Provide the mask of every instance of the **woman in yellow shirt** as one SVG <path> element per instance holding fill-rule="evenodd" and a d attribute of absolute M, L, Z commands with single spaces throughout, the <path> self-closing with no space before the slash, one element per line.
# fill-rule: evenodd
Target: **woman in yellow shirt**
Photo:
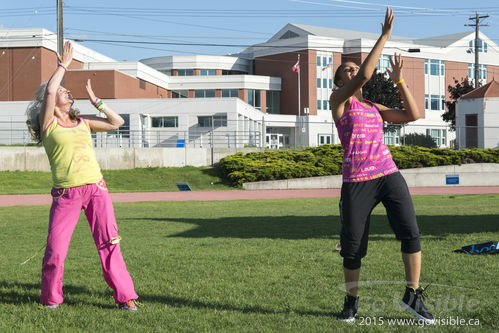
<path fill-rule="evenodd" d="M 119 240 L 113 206 L 97 161 L 92 143 L 91 132 L 113 131 L 124 123 L 123 119 L 113 110 L 96 97 L 88 79 L 86 87 L 90 101 L 106 118 L 94 116 L 82 116 L 72 107 L 74 100 L 70 91 L 59 85 L 73 58 L 73 47 L 69 41 L 65 43 L 62 58 L 58 55 L 60 62 L 49 81 L 39 87 L 27 111 L 27 125 L 34 138 L 43 144 L 51 166 L 53 185 L 52 193 L 53 201 L 51 207 L 46 250 L 43 261 L 40 302 L 51 309 L 55 309 L 63 302 L 62 281 L 65 261 L 71 237 L 82 209 L 85 213 L 101 260 L 104 279 L 114 291 L 114 298 L 119 308 L 131 311 L 137 311 L 134 301 L 137 297 L 132 280 L 126 268 L 120 249 Z"/>

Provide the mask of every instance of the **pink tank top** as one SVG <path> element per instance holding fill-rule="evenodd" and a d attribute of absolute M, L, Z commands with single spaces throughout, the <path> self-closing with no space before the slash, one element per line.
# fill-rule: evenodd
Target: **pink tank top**
<path fill-rule="evenodd" d="M 370 180 L 390 174 L 399 171 L 393 160 L 389 149 L 383 142 L 384 137 L 383 130 L 383 121 L 378 109 L 373 103 L 366 100 L 363 100 L 372 105 L 369 109 L 364 106 L 354 98 L 352 98 L 349 108 L 335 124 L 344 150 L 342 171 L 343 175 L 343 182 L 361 182 Z"/>

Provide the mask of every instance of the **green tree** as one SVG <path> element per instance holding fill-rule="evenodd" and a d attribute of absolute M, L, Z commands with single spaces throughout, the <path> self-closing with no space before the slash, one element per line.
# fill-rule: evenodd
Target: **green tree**
<path fill-rule="evenodd" d="M 470 81 L 466 76 L 461 82 L 454 78 L 455 86 L 448 85 L 448 90 L 450 94 L 450 100 L 446 101 L 445 103 L 447 107 L 447 112 L 441 115 L 443 120 L 450 123 L 450 129 L 455 132 L 456 121 L 455 116 L 455 104 L 458 98 L 474 89 L 471 79 Z"/>
<path fill-rule="evenodd" d="M 370 80 L 363 86 L 363 97 L 375 103 L 381 104 L 387 107 L 397 109 L 402 109 L 403 107 L 401 96 L 399 91 L 390 78 L 385 73 L 377 72 L 376 69 Z M 396 130 L 401 128 L 401 124 L 384 123 L 384 132 L 395 132 Z"/>

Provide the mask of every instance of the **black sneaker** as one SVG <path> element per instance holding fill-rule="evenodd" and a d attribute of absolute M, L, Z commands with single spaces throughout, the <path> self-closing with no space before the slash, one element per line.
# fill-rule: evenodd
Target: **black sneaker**
<path fill-rule="evenodd" d="M 358 310 L 359 297 L 357 297 L 346 295 L 344 301 L 344 307 L 342 311 L 338 316 L 338 320 L 345 322 L 351 323 L 355 322 L 355 316 Z"/>
<path fill-rule="evenodd" d="M 425 299 L 424 289 L 420 287 L 416 289 L 410 287 L 406 287 L 405 293 L 401 302 L 402 306 L 410 311 L 419 319 L 424 320 L 425 324 L 434 324 L 435 321 L 433 316 L 426 308 L 423 303 L 424 297 Z"/>

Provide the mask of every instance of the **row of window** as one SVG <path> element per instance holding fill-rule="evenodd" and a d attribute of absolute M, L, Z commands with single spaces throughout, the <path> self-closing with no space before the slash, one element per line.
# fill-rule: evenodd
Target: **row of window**
<path fill-rule="evenodd" d="M 443 95 L 430 95 L 426 94 L 425 97 L 425 109 L 430 110 L 442 111 L 445 110 L 445 96 Z"/>
<path fill-rule="evenodd" d="M 198 116 L 198 127 L 210 128 L 213 127 L 227 127 L 227 115 L 215 115 L 213 116 Z M 154 128 L 178 128 L 178 116 L 163 116 L 161 117 L 151 117 L 151 126 Z"/>
<path fill-rule="evenodd" d="M 478 51 L 480 52 L 487 53 L 487 50 L 488 46 L 486 42 L 483 42 L 480 38 L 478 41 Z M 474 39 L 469 41 L 469 46 L 472 51 L 474 51 L 475 45 L 475 41 Z"/>
<path fill-rule="evenodd" d="M 425 70 L 425 74 L 428 75 L 429 74 L 433 76 L 439 76 L 444 77 L 445 75 L 445 63 L 443 60 L 425 59 L 425 64 L 424 66 Z"/>
<path fill-rule="evenodd" d="M 478 79 L 481 80 L 487 80 L 487 65 L 480 64 L 479 66 L 478 75 L 479 76 Z M 475 79 L 475 64 L 468 64 L 468 77 L 471 79 Z"/>
<path fill-rule="evenodd" d="M 194 69 L 177 69 L 177 76 L 194 76 Z M 200 69 L 199 71 L 199 75 L 202 76 L 213 76 L 217 75 L 216 73 L 216 69 Z M 232 70 L 222 70 L 222 75 L 237 75 L 241 74 L 241 72 Z M 160 72 L 169 76 L 173 75 L 172 74 L 172 70 L 160 70 Z"/>
<path fill-rule="evenodd" d="M 279 91 L 266 91 L 266 101 L 267 113 L 279 114 Z M 253 89 L 248 89 L 248 103 L 257 109 L 261 109 L 261 91 Z M 216 89 L 206 89 L 204 90 L 194 90 L 194 98 L 216 98 Z M 239 89 L 221 89 L 221 95 L 223 98 L 234 97 L 239 97 Z M 172 90 L 172 98 L 189 98 L 188 90 Z"/>
<path fill-rule="evenodd" d="M 447 146 L 447 129 L 426 129 L 426 135 L 431 136 L 437 147 Z M 395 131 L 386 131 L 384 134 L 384 143 L 391 145 L 401 145 L 400 139 L 401 135 L 400 134 L 400 129 L 396 129 Z"/>
<path fill-rule="evenodd" d="M 325 68 L 326 66 L 331 65 L 332 65 L 332 57 L 328 57 L 322 56 L 324 57 L 318 56 L 317 55 L 316 62 L 317 67 Z"/>
<path fill-rule="evenodd" d="M 333 81 L 332 79 L 328 79 L 324 78 L 323 79 L 319 78 L 317 78 L 317 88 L 328 88 L 328 84 L 329 85 L 329 89 L 332 89 L 333 85 Z"/>
<path fill-rule="evenodd" d="M 329 101 L 327 100 L 317 100 L 317 110 L 325 110 L 325 111 L 329 110 Z"/>

